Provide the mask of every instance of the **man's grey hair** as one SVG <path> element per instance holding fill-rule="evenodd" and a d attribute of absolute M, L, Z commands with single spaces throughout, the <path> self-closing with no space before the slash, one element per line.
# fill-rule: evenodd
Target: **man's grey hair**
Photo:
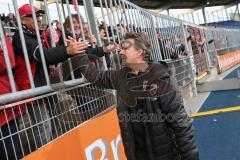
<path fill-rule="evenodd" d="M 151 47 L 151 41 L 148 36 L 147 33 L 143 32 L 136 33 L 132 32 L 129 32 L 125 34 L 124 39 L 133 39 L 135 43 L 134 46 L 134 47 L 139 49 L 143 49 L 143 54 L 144 60 L 145 60 L 149 61 L 150 59 Z"/>

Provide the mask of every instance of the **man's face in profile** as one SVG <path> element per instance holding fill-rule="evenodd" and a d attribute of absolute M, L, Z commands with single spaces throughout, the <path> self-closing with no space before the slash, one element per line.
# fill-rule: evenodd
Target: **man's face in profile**
<path fill-rule="evenodd" d="M 135 44 L 134 39 L 127 39 L 122 43 L 121 47 L 120 56 L 121 54 L 122 64 L 127 66 L 128 66 L 128 65 L 137 63 L 137 62 L 142 55 L 141 50 L 135 47 Z"/>

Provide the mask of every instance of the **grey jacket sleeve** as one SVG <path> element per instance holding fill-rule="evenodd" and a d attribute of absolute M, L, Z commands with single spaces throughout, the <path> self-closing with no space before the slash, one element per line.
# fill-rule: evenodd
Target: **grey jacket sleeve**
<path fill-rule="evenodd" d="M 87 54 L 90 54 L 94 55 L 98 57 L 103 57 L 105 54 L 103 50 L 103 47 L 98 47 L 96 48 L 88 48 L 86 51 Z"/>
<path fill-rule="evenodd" d="M 75 60 L 72 60 L 73 64 L 78 64 L 77 68 L 79 69 L 79 70 L 89 82 L 100 87 L 102 87 L 110 89 L 117 89 L 118 87 L 116 79 L 116 74 L 118 74 L 114 71 L 101 71 L 97 68 L 93 62 L 91 62 L 86 54 L 78 56 L 77 55 L 76 63 Z M 65 70 L 64 74 L 65 73 L 68 73 L 69 75 L 69 70 L 67 69 L 68 65 L 64 66 L 63 65 L 63 70 Z M 74 65 L 73 67 L 75 68 Z M 67 77 L 66 75 L 65 77 Z"/>
<path fill-rule="evenodd" d="M 183 101 L 179 91 L 176 89 L 162 96 L 160 102 L 163 108 L 162 108 L 164 112 L 172 117 L 172 120 L 168 120 L 168 122 L 174 133 L 177 146 L 181 155 L 181 159 L 186 160 L 199 160 L 198 150 L 196 145 L 195 142 L 194 137 L 195 131 L 193 126 L 192 121 L 188 116 L 185 110 L 183 105 Z"/>

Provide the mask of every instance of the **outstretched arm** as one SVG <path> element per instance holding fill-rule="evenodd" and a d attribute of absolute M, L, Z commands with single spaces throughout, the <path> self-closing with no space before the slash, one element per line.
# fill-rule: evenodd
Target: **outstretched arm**
<path fill-rule="evenodd" d="M 106 88 L 111 89 L 117 89 L 118 87 L 116 79 L 116 72 L 114 71 L 100 71 L 95 65 L 95 63 L 89 61 L 89 59 L 87 55 L 81 55 L 81 63 L 80 61 L 81 67 L 81 72 L 87 80 L 93 84 L 97 85 L 97 86 Z"/>
<path fill-rule="evenodd" d="M 95 63 L 91 62 L 89 59 L 89 58 L 94 55 L 88 55 L 84 53 L 81 54 L 77 56 L 73 57 L 72 57 L 71 61 L 73 70 L 79 70 L 85 77 L 89 82 L 98 86 L 107 88 L 112 89 L 117 89 L 118 87 L 116 79 L 116 72 L 114 71 L 100 71 L 95 65 Z M 63 63 L 62 67 L 63 73 L 63 77 L 65 78 L 69 76 L 70 74 L 70 69 L 68 63 Z M 68 41 L 69 45 L 73 40 L 72 39 Z"/>

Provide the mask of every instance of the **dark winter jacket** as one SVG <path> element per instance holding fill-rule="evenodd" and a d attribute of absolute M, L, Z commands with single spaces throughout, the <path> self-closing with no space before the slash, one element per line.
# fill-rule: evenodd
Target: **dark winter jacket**
<path fill-rule="evenodd" d="M 36 87 L 45 85 L 46 83 L 41 56 L 40 54 L 40 50 L 36 34 L 23 25 L 23 31 L 26 44 L 27 51 L 33 75 L 34 81 Z M 19 31 L 17 31 L 13 37 L 13 41 L 12 42 L 17 64 L 15 72 L 15 79 L 18 86 L 20 87 L 19 90 L 29 89 L 30 87 L 30 83 L 28 79 L 28 76 L 24 58 L 22 46 Z M 67 47 L 63 46 L 52 48 L 46 48 L 44 45 L 44 41 L 43 44 L 43 51 L 47 67 L 48 70 L 50 65 L 58 64 L 60 62 L 64 61 L 69 57 L 67 53 L 66 48 Z"/>
<path fill-rule="evenodd" d="M 130 69 L 126 67 L 118 71 L 98 71 L 95 67 L 93 63 L 89 63 L 86 55 L 80 58 L 79 63 L 86 66 L 82 67 L 83 73 L 88 80 L 94 84 L 100 86 L 107 88 L 116 89 L 118 97 L 117 108 L 122 137 L 126 155 L 129 160 L 198 160 L 198 150 L 194 141 L 194 134 L 195 132 L 192 123 L 184 109 L 182 98 L 172 79 L 166 64 L 161 64 L 151 63 L 147 70 L 137 75 L 132 74 Z M 154 116 L 158 115 L 158 119 L 147 119 Z M 136 115 L 129 119 L 130 114 L 132 113 Z"/>

